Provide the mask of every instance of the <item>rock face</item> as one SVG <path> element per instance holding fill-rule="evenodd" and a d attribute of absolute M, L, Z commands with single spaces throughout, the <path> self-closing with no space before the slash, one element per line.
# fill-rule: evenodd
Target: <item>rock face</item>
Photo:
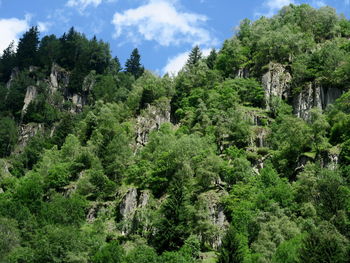
<path fill-rule="evenodd" d="M 22 124 L 20 127 L 19 138 L 18 144 L 18 148 L 16 150 L 16 152 L 20 152 L 27 144 L 30 138 L 34 136 L 39 132 L 40 132 L 44 131 L 44 127 L 42 124 L 34 123 L 30 123 L 26 124 Z"/>
<path fill-rule="evenodd" d="M 293 96 L 293 109 L 296 116 L 304 119 L 308 119 L 310 109 L 317 107 L 321 109 L 325 109 L 330 104 L 334 103 L 336 99 L 342 95 L 342 90 L 332 87 L 323 87 L 315 82 L 310 82 L 305 85 L 299 93 Z M 292 78 L 291 74 L 287 71 L 286 67 L 280 64 L 271 62 L 269 65 L 269 70 L 262 76 L 262 82 L 265 92 L 266 109 L 270 109 L 273 98 L 276 97 L 280 99 L 287 100 L 292 97 L 291 94 L 291 84 Z"/>
<path fill-rule="evenodd" d="M 30 87 L 27 87 L 26 95 L 25 95 L 23 108 L 22 109 L 22 117 L 24 116 L 30 103 L 36 98 L 38 91 L 37 92 L 37 87 L 33 86 L 28 86 Z"/>
<path fill-rule="evenodd" d="M 293 109 L 296 116 L 301 118 L 305 120 L 309 118 L 309 112 L 312 108 L 316 107 L 321 109 L 325 109 L 328 105 L 334 103 L 336 99 L 340 97 L 343 93 L 341 89 L 336 88 L 324 87 L 320 86 L 319 84 L 314 82 L 313 83 L 309 82 L 304 89 L 303 87 L 301 92 L 294 97 L 293 104 Z"/>
<path fill-rule="evenodd" d="M 68 88 L 69 83 L 70 79 L 70 74 L 64 69 L 55 63 L 53 63 L 51 70 L 50 76 L 48 82 L 50 93 L 53 94 L 59 90 L 62 94 L 65 101 L 71 101 L 72 105 L 69 111 L 73 113 L 78 113 L 82 111 L 83 107 L 87 104 L 87 100 L 89 93 L 92 89 L 95 83 L 95 74 L 89 73 L 84 79 L 82 86 L 82 93 L 71 93 Z"/>
<path fill-rule="evenodd" d="M 220 247 L 222 243 L 222 240 L 227 229 L 229 224 L 225 215 L 223 207 L 220 202 L 222 197 L 228 193 L 220 191 L 219 192 L 212 190 L 202 194 L 198 197 L 197 210 L 197 220 L 200 231 L 198 233 L 202 241 L 214 249 L 216 249 Z M 203 230 L 205 229 L 210 231 Z"/>
<path fill-rule="evenodd" d="M 262 80 L 262 84 L 264 88 L 265 92 L 265 97 L 266 105 L 267 109 L 270 109 L 271 104 L 274 97 L 282 99 L 287 99 L 290 93 L 290 85 L 292 78 L 290 73 L 286 69 L 283 65 L 276 63 L 269 63 L 269 68 L 268 72 L 263 75 Z"/>
<path fill-rule="evenodd" d="M 59 64 L 53 63 L 51 69 L 51 71 L 49 79 L 49 83 L 51 94 L 52 94 L 59 89 L 65 89 L 68 87 L 69 81 L 69 73 L 58 65 Z"/>
<path fill-rule="evenodd" d="M 6 85 L 7 90 L 9 90 L 13 82 L 18 75 L 19 74 L 19 70 L 17 67 L 12 70 L 10 78 Z"/>
<path fill-rule="evenodd" d="M 155 106 L 150 104 L 137 119 L 136 128 L 136 143 L 138 147 L 146 145 L 148 140 L 148 136 L 151 131 L 159 129 L 163 123 L 170 123 L 170 103 L 167 99 L 167 101 L 163 101 Z"/>
<path fill-rule="evenodd" d="M 127 235 L 134 231 L 139 231 L 141 235 L 147 231 L 149 227 L 149 225 L 147 221 L 151 221 L 151 218 L 143 213 L 149 204 L 151 193 L 147 190 L 142 191 L 138 192 L 136 188 L 129 188 L 123 198 L 119 206 L 119 211 L 121 226 L 121 235 Z M 140 227 L 141 229 L 136 230 Z"/>
<path fill-rule="evenodd" d="M 237 78 L 248 78 L 249 76 L 249 70 L 245 68 L 240 68 L 237 73 Z"/>

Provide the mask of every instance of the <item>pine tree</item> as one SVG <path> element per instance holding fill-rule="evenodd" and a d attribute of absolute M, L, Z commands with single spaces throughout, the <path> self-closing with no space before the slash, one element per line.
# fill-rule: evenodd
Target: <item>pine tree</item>
<path fill-rule="evenodd" d="M 127 72 L 133 75 L 136 79 L 140 77 L 143 73 L 144 71 L 144 67 L 141 65 L 140 60 L 140 56 L 139 52 L 137 48 L 135 48 L 132 52 L 130 58 L 126 61 L 125 68 L 126 72 Z"/>
<path fill-rule="evenodd" d="M 197 64 L 202 57 L 202 54 L 200 49 L 198 45 L 194 47 L 189 55 L 189 57 L 186 64 L 187 66 L 191 67 Z"/>
<path fill-rule="evenodd" d="M 206 59 L 206 63 L 209 69 L 213 69 L 214 67 L 217 56 L 217 53 L 215 49 L 212 49 L 209 55 Z"/>
<path fill-rule="evenodd" d="M 16 62 L 16 57 L 14 49 L 14 42 L 12 41 L 8 47 L 4 50 L 2 55 L 0 59 L 0 81 L 3 82 L 7 82 L 11 74 L 12 70 L 15 66 Z"/>
<path fill-rule="evenodd" d="M 31 27 L 23 36 L 19 41 L 17 49 L 17 63 L 20 68 L 23 68 L 28 67 L 32 65 L 37 65 L 38 56 L 39 36 L 39 32 L 37 27 L 35 26 L 36 27 Z"/>

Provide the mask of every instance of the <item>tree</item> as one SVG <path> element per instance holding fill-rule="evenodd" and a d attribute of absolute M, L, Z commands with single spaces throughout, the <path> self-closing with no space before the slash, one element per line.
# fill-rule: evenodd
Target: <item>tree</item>
<path fill-rule="evenodd" d="M 217 56 L 217 53 L 215 49 L 212 49 L 209 55 L 206 59 L 206 63 L 209 69 L 214 69 L 215 64 Z"/>
<path fill-rule="evenodd" d="M 226 235 L 223 240 L 223 243 L 220 249 L 220 253 L 218 262 L 221 263 L 242 263 L 247 262 L 247 259 L 251 257 L 250 256 L 248 245 L 248 239 L 242 234 L 236 231 L 234 227 L 232 225 L 227 232 Z"/>
<path fill-rule="evenodd" d="M 136 79 L 140 77 L 143 73 L 144 72 L 144 68 L 141 64 L 140 61 L 140 57 L 141 59 L 139 52 L 137 48 L 135 48 L 132 52 L 130 58 L 126 61 L 125 66 L 125 71 L 129 73 L 135 77 Z"/>
<path fill-rule="evenodd" d="M 192 50 L 189 55 L 189 57 L 186 64 L 187 66 L 191 67 L 197 64 L 202 57 L 202 54 L 200 49 L 198 45 L 196 45 Z"/>
<path fill-rule="evenodd" d="M 96 263 L 119 263 L 123 262 L 124 253 L 123 248 L 119 245 L 117 241 L 112 241 L 104 246 L 100 248 L 100 249 L 95 255 L 93 258 L 93 262 Z"/>
<path fill-rule="evenodd" d="M 32 65 L 37 65 L 38 61 L 38 47 L 40 42 L 39 39 L 39 32 L 37 27 L 35 26 L 36 27 L 31 27 L 22 37 L 19 41 L 17 49 L 17 63 L 20 68 L 23 68 L 28 67 Z"/>
<path fill-rule="evenodd" d="M 16 56 L 14 48 L 14 42 L 12 41 L 8 47 L 4 50 L 2 55 L 0 59 L 0 82 L 7 82 L 16 63 Z"/>
<path fill-rule="evenodd" d="M 13 149 L 17 141 L 18 135 L 16 123 L 15 124 L 14 120 L 8 117 L 2 117 L 4 118 L 0 118 L 0 157 L 4 157 L 9 155 Z"/>
<path fill-rule="evenodd" d="M 39 54 L 40 64 L 44 67 L 48 69 L 51 68 L 52 63 L 58 61 L 60 54 L 61 47 L 61 43 L 54 34 L 49 36 L 46 36 L 42 38 L 40 43 L 39 50 Z"/>
<path fill-rule="evenodd" d="M 18 228 L 16 220 L 0 217 L 0 261 L 3 262 L 4 257 L 13 249 L 18 246 L 19 246 L 20 242 L 20 232 Z"/>
<path fill-rule="evenodd" d="M 302 248 L 300 254 L 300 263 L 317 263 L 322 262 L 343 263 L 348 262 L 349 256 L 349 241 L 343 236 L 339 233 L 335 227 L 328 222 L 324 221 L 316 228 L 312 229 L 308 235 L 304 240 Z"/>

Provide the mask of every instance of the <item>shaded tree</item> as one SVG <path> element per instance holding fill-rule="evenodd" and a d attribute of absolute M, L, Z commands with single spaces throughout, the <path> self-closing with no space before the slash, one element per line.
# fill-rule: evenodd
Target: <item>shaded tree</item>
<path fill-rule="evenodd" d="M 125 70 L 126 72 L 131 74 L 132 75 L 137 79 L 138 78 L 142 75 L 144 71 L 144 67 L 141 65 L 140 61 L 141 57 L 137 48 L 135 48 L 132 52 L 129 59 L 126 61 L 125 66 Z"/>
<path fill-rule="evenodd" d="M 35 26 L 36 27 L 31 27 L 20 39 L 17 48 L 16 59 L 17 57 L 17 65 L 21 68 L 29 67 L 29 66 L 33 65 L 37 65 L 38 61 L 38 49 L 40 41 L 39 40 L 39 31 L 37 27 Z"/>

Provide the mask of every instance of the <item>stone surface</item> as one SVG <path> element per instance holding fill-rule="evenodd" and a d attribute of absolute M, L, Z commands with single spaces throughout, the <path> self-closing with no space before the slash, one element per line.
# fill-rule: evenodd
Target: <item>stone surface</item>
<path fill-rule="evenodd" d="M 309 119 L 309 112 L 311 109 L 316 107 L 322 109 L 326 109 L 328 105 L 334 103 L 336 99 L 340 97 L 343 92 L 339 88 L 323 87 L 318 84 L 314 82 L 310 82 L 303 88 L 301 92 L 294 96 L 293 103 L 293 109 L 296 116 L 305 120 Z"/>
<path fill-rule="evenodd" d="M 141 115 L 137 117 L 136 130 L 136 143 L 138 147 L 146 145 L 148 141 L 148 136 L 151 131 L 159 129 L 162 124 L 165 123 L 170 122 L 170 102 L 167 100 L 160 103 L 156 106 L 150 105 L 145 109 Z"/>
<path fill-rule="evenodd" d="M 33 86 L 29 86 L 28 88 L 27 86 L 26 94 L 24 100 L 24 104 L 22 110 L 22 117 L 24 116 L 30 103 L 35 99 L 38 93 L 37 87 Z"/>
<path fill-rule="evenodd" d="M 223 207 L 220 202 L 223 196 L 227 194 L 227 193 L 223 191 L 218 191 L 212 190 L 201 194 L 198 198 L 197 208 L 198 214 L 197 222 L 201 229 L 211 229 L 210 232 L 204 232 L 202 230 L 198 233 L 203 242 L 207 244 L 214 249 L 216 249 L 220 247 L 222 243 L 222 240 L 229 225 L 229 224 L 225 215 Z"/>
<path fill-rule="evenodd" d="M 290 73 L 286 69 L 283 65 L 276 63 L 269 63 L 269 70 L 263 75 L 262 80 L 262 84 L 264 88 L 265 92 L 265 100 L 267 109 L 270 109 L 273 98 L 275 97 L 286 100 L 290 94 L 290 85 L 292 78 Z"/>
<path fill-rule="evenodd" d="M 51 69 L 51 71 L 49 79 L 49 83 L 51 94 L 52 94 L 59 89 L 63 90 L 67 88 L 69 83 L 69 74 L 65 69 L 61 68 L 58 64 L 54 63 L 53 62 Z"/>
<path fill-rule="evenodd" d="M 127 191 L 121 201 L 119 207 L 120 221 L 119 219 L 121 234 L 126 236 L 134 231 L 138 232 L 138 234 L 143 235 L 147 232 L 151 232 L 152 224 L 152 218 L 147 212 L 151 197 L 151 193 L 149 190 L 145 190 L 139 191 L 136 188 L 132 187 L 127 190 Z"/>
<path fill-rule="evenodd" d="M 14 69 L 12 69 L 11 75 L 9 80 L 6 85 L 6 88 L 9 90 L 13 82 L 18 75 L 19 74 L 19 70 L 16 66 Z"/>
<path fill-rule="evenodd" d="M 249 70 L 245 68 L 240 68 L 237 73 L 237 78 L 248 78 L 249 76 Z"/>
<path fill-rule="evenodd" d="M 44 131 L 44 127 L 42 124 L 36 123 L 30 123 L 26 124 L 23 124 L 20 126 L 19 133 L 18 147 L 16 148 L 15 152 L 21 152 L 23 149 L 27 144 L 30 138 L 34 136 L 39 132 L 40 132 Z"/>

